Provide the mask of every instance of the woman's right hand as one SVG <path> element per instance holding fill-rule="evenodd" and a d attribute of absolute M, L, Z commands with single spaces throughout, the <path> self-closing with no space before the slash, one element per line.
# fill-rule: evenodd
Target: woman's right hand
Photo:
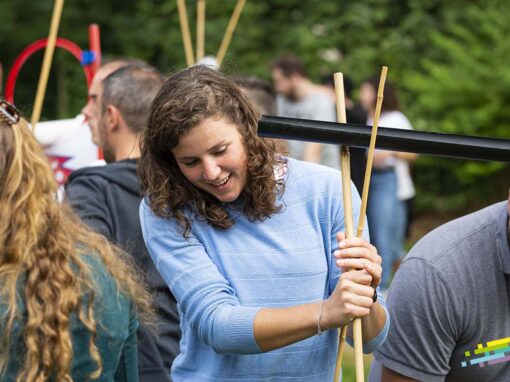
<path fill-rule="evenodd" d="M 369 286 L 373 277 L 364 270 L 353 270 L 341 274 L 334 291 L 328 299 L 324 302 L 322 320 L 321 325 L 326 326 L 321 329 L 328 329 L 341 327 L 351 323 L 353 319 L 368 316 L 373 305 L 374 288 Z"/>

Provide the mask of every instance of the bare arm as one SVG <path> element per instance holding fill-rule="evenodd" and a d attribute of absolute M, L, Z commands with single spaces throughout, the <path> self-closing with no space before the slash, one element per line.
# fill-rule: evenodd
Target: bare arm
<path fill-rule="evenodd" d="M 369 315 L 361 319 L 362 325 L 362 331 L 363 343 L 366 343 L 376 337 L 383 328 L 386 320 L 386 316 L 384 308 L 378 303 L 375 303 Z M 347 334 L 348 338 L 352 338 L 352 325 L 348 327 Z"/>
<path fill-rule="evenodd" d="M 377 302 L 373 303 L 372 298 L 374 293 L 373 284 L 378 285 L 382 269 L 380 265 L 380 259 L 375 248 L 362 239 L 347 240 L 345 259 L 351 261 L 346 265 L 357 270 L 342 273 L 332 294 L 324 303 L 322 310 L 321 330 L 338 328 L 347 324 L 357 317 L 362 317 L 363 331 L 363 342 L 368 342 L 380 333 L 384 326 L 386 319 L 385 309 Z M 261 351 L 268 351 L 283 347 L 310 337 L 318 333 L 318 326 L 322 301 L 288 308 L 266 308 L 259 311 L 255 317 L 254 326 L 254 337 Z M 343 235 L 339 235 L 339 239 L 343 241 Z M 336 258 L 341 257 L 340 252 Z"/>
<path fill-rule="evenodd" d="M 255 340 L 260 348 L 264 352 L 276 349 L 289 345 L 318 334 L 318 324 L 322 301 L 286 308 L 266 308 L 259 311 L 255 318 L 254 327 Z M 336 288 L 346 291 L 350 289 L 356 290 L 357 296 L 352 295 L 345 297 L 353 303 L 344 302 L 343 309 L 331 306 L 337 304 L 332 297 L 324 302 L 321 330 L 338 328 L 351 322 L 354 317 L 362 317 L 363 331 L 363 343 L 368 342 L 378 334 L 383 329 L 386 318 L 384 309 L 377 303 L 372 303 L 373 288 L 361 285 L 355 286 L 350 283 L 344 283 L 347 284 Z M 364 277 L 363 272 L 358 272 L 358 277 Z"/>
<path fill-rule="evenodd" d="M 403 160 L 409 163 L 413 162 L 417 159 L 418 155 L 414 153 L 401 152 L 381 150 L 376 150 L 374 153 L 373 164 L 374 162 L 374 167 L 378 168 L 382 168 L 387 167 L 388 163 L 387 162 L 390 158 L 394 158 Z"/>
<path fill-rule="evenodd" d="M 257 343 L 262 351 L 268 351 L 283 347 L 307 338 L 317 334 L 319 315 L 321 302 L 319 302 L 286 308 L 266 308 L 259 311 L 255 318 L 254 325 L 254 335 Z"/>
<path fill-rule="evenodd" d="M 414 153 L 402 152 L 393 152 L 393 154 L 396 158 L 404 160 L 410 163 L 414 162 L 418 157 L 418 154 Z"/>

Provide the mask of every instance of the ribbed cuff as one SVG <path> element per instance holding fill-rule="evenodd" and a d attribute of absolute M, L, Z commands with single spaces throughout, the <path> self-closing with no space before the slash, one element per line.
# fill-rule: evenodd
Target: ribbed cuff
<path fill-rule="evenodd" d="M 214 335 L 215 350 L 220 353 L 225 354 L 255 354 L 262 353 L 255 340 L 253 330 L 255 316 L 261 308 L 257 307 L 225 306 L 217 316 Z"/>
<path fill-rule="evenodd" d="M 388 312 L 385 307 L 386 318 L 385 323 L 383 328 L 379 333 L 378 335 L 368 342 L 364 344 L 363 345 L 363 353 L 367 354 L 372 353 L 384 342 L 386 338 L 389 331 L 390 321 Z"/>

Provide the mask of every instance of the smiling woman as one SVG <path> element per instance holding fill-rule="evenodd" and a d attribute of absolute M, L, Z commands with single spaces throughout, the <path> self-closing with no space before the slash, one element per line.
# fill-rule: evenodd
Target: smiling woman
<path fill-rule="evenodd" d="M 381 278 L 381 259 L 366 239 L 343 240 L 343 211 L 339 172 L 333 169 L 276 155 L 273 147 L 256 135 L 258 116 L 242 92 L 229 78 L 214 70 L 198 66 L 181 71 L 168 79 L 153 102 L 142 144 L 139 170 L 144 200 L 140 207 L 141 225 L 147 247 L 159 271 L 171 289 L 178 303 L 182 329 L 181 352 L 172 365 L 171 376 L 173 381 L 217 381 L 226 379 L 240 381 L 291 378 L 295 381 L 324 381 L 333 377 L 338 339 L 337 328 L 348 323 L 355 317 L 362 317 L 365 351 L 370 353 L 384 341 L 389 325 L 384 300 L 372 298 Z M 353 194 L 354 207 L 359 209 L 359 195 Z M 352 272 L 342 272 L 347 268 L 355 268 Z"/>
<path fill-rule="evenodd" d="M 263 219 L 280 210 L 275 204 L 275 189 L 277 182 L 273 176 L 273 168 L 283 161 L 275 155 L 274 147 L 259 138 L 256 133 L 258 116 L 243 93 L 234 84 L 213 70 L 201 66 L 175 74 L 164 86 L 154 101 L 148 123 L 150 127 L 142 139 L 143 152 L 140 164 L 141 189 L 150 195 L 150 207 L 158 216 L 175 218 L 182 223 L 186 234 L 191 228 L 190 220 L 183 213 L 185 207 L 193 206 L 213 227 L 228 228 L 234 224 L 222 202 L 234 201 L 242 193 L 244 212 L 252 219 Z M 217 197 L 219 190 L 210 185 L 222 181 L 231 172 L 237 191 L 227 192 L 235 197 L 230 200 Z M 212 168 L 214 163 L 225 165 L 217 176 L 210 171 L 218 171 L 218 167 Z M 220 154 L 222 149 L 226 149 L 225 155 Z M 189 79 L 191 73 L 195 78 Z"/>
<path fill-rule="evenodd" d="M 214 117 L 206 119 L 179 140 L 179 144 L 171 150 L 184 177 L 193 185 L 211 195 L 221 202 L 232 202 L 238 198 L 245 186 L 247 175 L 247 153 L 240 133 L 235 125 L 220 117 Z"/>

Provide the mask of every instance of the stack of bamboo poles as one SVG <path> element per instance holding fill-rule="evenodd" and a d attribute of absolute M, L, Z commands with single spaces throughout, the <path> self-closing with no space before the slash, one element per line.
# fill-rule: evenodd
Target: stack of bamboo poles
<path fill-rule="evenodd" d="M 189 67 L 204 58 L 205 46 L 205 0 L 197 0 L 197 39 L 196 62 L 193 50 L 192 41 L 187 14 L 185 0 L 177 0 L 178 11 L 187 67 Z M 247 0 L 238 0 L 230 19 L 225 33 L 219 48 L 216 58 L 217 66 L 220 67 L 224 59 L 232 38 L 234 32 L 245 4 Z"/>

